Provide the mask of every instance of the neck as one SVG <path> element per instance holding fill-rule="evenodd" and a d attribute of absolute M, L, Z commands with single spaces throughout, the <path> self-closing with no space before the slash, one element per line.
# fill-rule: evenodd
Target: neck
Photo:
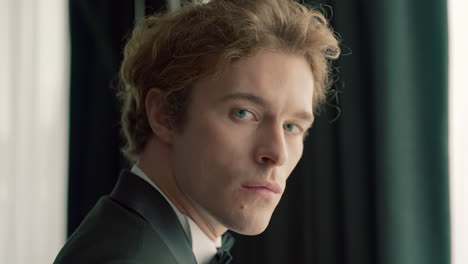
<path fill-rule="evenodd" d="M 222 225 L 217 221 L 208 213 L 189 198 L 180 188 L 175 177 L 172 167 L 173 167 L 171 146 L 160 141 L 155 138 L 149 140 L 145 149 L 139 156 L 138 166 L 156 185 L 181 213 L 192 219 L 209 238 L 213 241 L 226 232 L 227 228 Z"/>

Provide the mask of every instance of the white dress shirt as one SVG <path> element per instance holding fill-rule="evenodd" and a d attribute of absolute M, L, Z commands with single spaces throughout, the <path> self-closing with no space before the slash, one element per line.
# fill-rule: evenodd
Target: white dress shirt
<path fill-rule="evenodd" d="M 189 242 L 190 243 L 197 262 L 199 264 L 208 264 L 211 260 L 216 254 L 218 247 L 221 247 L 222 243 L 221 237 L 217 237 L 216 241 L 212 241 L 200 228 L 191 218 L 186 216 L 179 211 L 174 205 L 166 196 L 146 174 L 135 164 L 131 170 L 132 173 L 140 177 L 147 182 L 157 190 L 167 201 L 173 209 L 177 216 L 184 230 Z"/>

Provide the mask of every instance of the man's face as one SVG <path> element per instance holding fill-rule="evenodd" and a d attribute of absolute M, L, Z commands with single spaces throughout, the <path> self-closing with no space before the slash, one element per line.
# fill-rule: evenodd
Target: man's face
<path fill-rule="evenodd" d="M 280 199 L 285 188 L 287 179 L 301 157 L 303 150 L 303 135 L 313 122 L 312 117 L 313 76 L 310 67 L 304 58 L 286 53 L 263 50 L 254 56 L 240 59 L 232 63 L 220 75 L 198 81 L 193 88 L 185 125 L 183 131 L 175 135 L 173 143 L 173 168 L 178 185 L 196 209 L 208 218 L 219 223 L 225 227 L 241 234 L 254 235 L 263 232 L 267 226 L 272 214 Z"/>

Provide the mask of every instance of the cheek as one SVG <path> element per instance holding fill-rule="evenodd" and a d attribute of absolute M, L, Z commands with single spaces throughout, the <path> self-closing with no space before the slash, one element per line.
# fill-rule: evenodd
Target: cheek
<path fill-rule="evenodd" d="M 247 140 L 222 123 L 210 122 L 203 120 L 199 120 L 199 122 L 185 131 L 185 137 L 179 145 L 178 151 L 181 157 L 175 166 L 184 166 L 184 175 L 192 179 L 186 179 L 193 184 L 199 184 L 201 182 L 210 182 L 210 185 L 215 185 L 225 183 L 232 180 L 228 172 L 232 172 L 233 168 L 239 162 L 244 160 L 248 157 L 247 148 L 248 144 L 241 144 Z"/>
<path fill-rule="evenodd" d="M 248 133 L 231 124 L 229 120 L 224 120 L 217 122 L 206 122 L 203 129 L 205 132 L 203 136 L 203 148 L 207 148 L 207 155 L 214 156 L 212 157 L 221 161 L 226 159 L 226 161 L 231 163 L 235 160 L 246 157 L 249 150 L 248 148 L 250 140 Z"/>
<path fill-rule="evenodd" d="M 303 148 L 304 148 L 302 140 L 300 142 L 296 143 L 296 144 L 291 151 L 292 154 L 291 155 L 296 164 L 300 159 L 302 156 L 303 152 Z"/>
<path fill-rule="evenodd" d="M 293 143 L 289 146 L 291 146 L 289 149 L 289 158 L 287 166 L 285 166 L 286 174 L 287 179 L 294 168 L 295 168 L 302 156 L 303 152 L 303 143 L 301 142 L 299 143 Z"/>
<path fill-rule="evenodd" d="M 232 171 L 236 164 L 236 161 L 240 162 L 244 160 L 246 156 L 244 145 L 239 143 L 242 139 L 241 137 L 229 134 L 229 131 L 223 128 L 215 128 L 209 131 L 211 132 L 206 134 L 204 143 L 201 150 L 202 150 L 201 157 L 203 157 L 203 170 L 208 172 L 221 173 L 221 175 L 215 175 L 221 178 L 227 178 L 228 174 L 225 173 Z"/>

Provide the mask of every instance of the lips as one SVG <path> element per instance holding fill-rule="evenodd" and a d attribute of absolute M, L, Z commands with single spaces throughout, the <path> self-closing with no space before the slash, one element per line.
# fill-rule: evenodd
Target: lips
<path fill-rule="evenodd" d="M 277 183 L 273 182 L 265 181 L 261 181 L 263 182 L 250 182 L 242 184 L 242 188 L 243 187 L 250 190 L 257 190 L 270 192 L 276 194 L 280 194 L 284 191 L 283 190 Z"/>

